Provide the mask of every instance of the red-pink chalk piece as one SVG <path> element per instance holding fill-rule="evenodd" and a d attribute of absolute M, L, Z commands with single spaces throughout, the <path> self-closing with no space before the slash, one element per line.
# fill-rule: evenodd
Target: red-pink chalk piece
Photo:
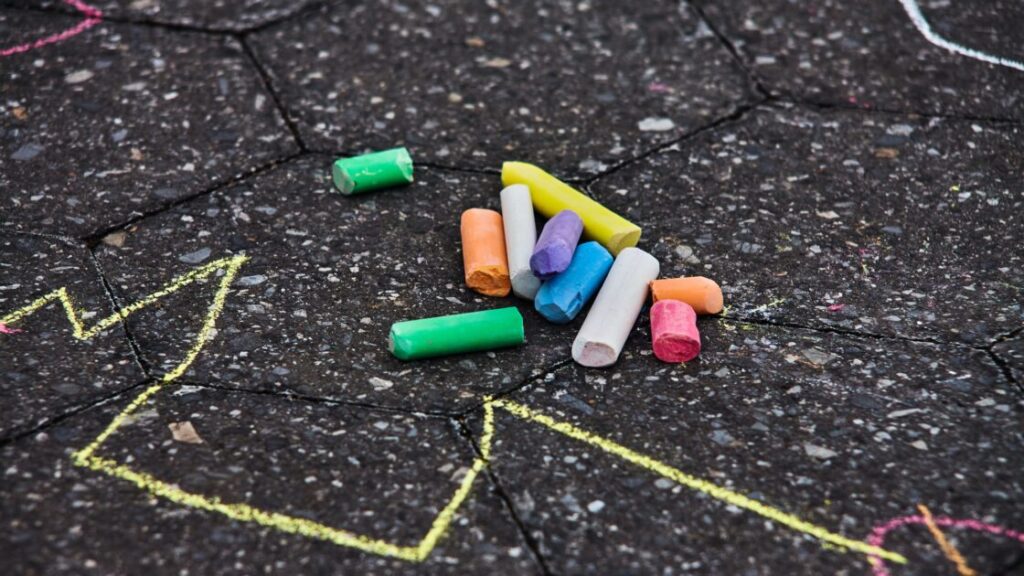
<path fill-rule="evenodd" d="M 655 356 L 662 361 L 674 363 L 685 362 L 691 360 L 699 355 L 701 346 L 699 333 L 696 324 L 697 314 L 689 304 L 675 300 L 658 300 L 651 309 L 652 344 Z"/>

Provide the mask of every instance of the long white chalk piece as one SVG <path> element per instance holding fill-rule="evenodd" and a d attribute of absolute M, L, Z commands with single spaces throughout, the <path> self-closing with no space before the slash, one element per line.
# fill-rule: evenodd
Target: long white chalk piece
<path fill-rule="evenodd" d="M 515 184 L 502 189 L 500 195 L 508 262 L 513 292 L 521 298 L 534 300 L 542 282 L 533 274 L 530 265 L 530 258 L 534 249 L 537 237 L 533 206 L 530 191 L 527 185 Z"/>
<path fill-rule="evenodd" d="M 572 346 L 572 357 L 579 364 L 589 367 L 602 367 L 615 364 L 647 298 L 650 282 L 658 278 L 660 267 L 658 260 L 643 250 L 630 247 L 622 250 L 616 258 Z"/>

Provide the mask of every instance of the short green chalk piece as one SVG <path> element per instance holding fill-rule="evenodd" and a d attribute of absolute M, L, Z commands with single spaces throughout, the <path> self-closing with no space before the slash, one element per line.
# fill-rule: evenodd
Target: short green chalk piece
<path fill-rule="evenodd" d="M 399 322 L 393 323 L 389 336 L 389 350 L 400 360 L 410 360 L 500 348 L 522 344 L 525 340 L 523 319 L 516 306 L 497 309 Z"/>
<path fill-rule="evenodd" d="M 332 166 L 332 176 L 334 184 L 339 191 L 345 195 L 360 194 L 366 192 L 413 183 L 413 162 L 406 148 L 401 147 L 348 158 L 337 159 Z"/>

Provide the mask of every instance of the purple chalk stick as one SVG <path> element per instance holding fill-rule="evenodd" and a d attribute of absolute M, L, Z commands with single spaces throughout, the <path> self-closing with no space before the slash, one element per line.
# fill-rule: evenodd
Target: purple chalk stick
<path fill-rule="evenodd" d="M 571 261 L 583 229 L 583 222 L 577 214 L 570 210 L 563 210 L 552 217 L 545 225 L 536 244 L 530 260 L 530 267 L 536 277 L 545 280 L 551 278 L 567 269 Z"/>

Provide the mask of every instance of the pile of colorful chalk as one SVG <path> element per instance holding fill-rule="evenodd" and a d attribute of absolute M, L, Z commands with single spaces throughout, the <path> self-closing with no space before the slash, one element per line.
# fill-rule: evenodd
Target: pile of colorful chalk
<path fill-rule="evenodd" d="M 717 314 L 724 307 L 721 289 L 714 281 L 700 276 L 657 280 L 661 267 L 655 257 L 636 247 L 642 229 L 534 165 L 507 161 L 502 167 L 501 213 L 480 207 L 467 210 L 460 216 L 465 283 L 472 289 L 487 296 L 504 297 L 511 293 L 534 302 L 535 311 L 552 323 L 563 324 L 572 321 L 593 297 L 594 301 L 572 345 L 572 358 L 582 366 L 601 367 L 615 363 L 646 301 L 649 289 L 654 302 L 650 314 L 654 356 L 666 362 L 685 362 L 699 355 L 701 344 L 696 322 L 697 314 Z M 519 345 L 525 341 L 523 319 L 516 306 L 489 310 L 399 322 L 390 327 L 389 348 L 398 359 L 410 360 Z M 335 185 L 343 194 L 355 194 L 413 182 L 413 162 L 406 148 L 400 148 L 335 161 L 332 172 Z M 534 211 L 549 219 L 537 237 Z"/>

